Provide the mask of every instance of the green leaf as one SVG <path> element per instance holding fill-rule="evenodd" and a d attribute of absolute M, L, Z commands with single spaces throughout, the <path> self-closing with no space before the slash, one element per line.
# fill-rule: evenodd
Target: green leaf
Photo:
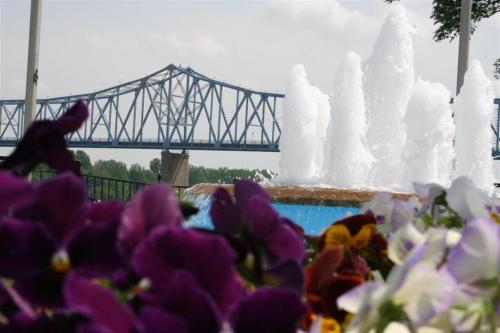
<path fill-rule="evenodd" d="M 398 305 L 390 300 L 385 302 L 380 306 L 379 311 L 379 320 L 376 327 L 376 333 L 383 333 L 384 331 L 391 322 L 395 322 L 406 321 L 407 317 L 406 313 L 404 312 L 403 305 Z"/>
<path fill-rule="evenodd" d="M 491 278 L 493 279 L 489 279 L 481 280 L 475 283 L 476 286 L 486 288 L 493 288 L 498 287 L 498 282 L 497 278 Z"/>

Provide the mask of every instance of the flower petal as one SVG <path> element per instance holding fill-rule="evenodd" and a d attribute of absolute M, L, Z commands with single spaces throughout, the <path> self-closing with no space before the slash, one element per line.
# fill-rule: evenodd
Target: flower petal
<path fill-rule="evenodd" d="M 66 171 L 70 171 L 79 176 L 79 169 L 71 154 L 67 149 L 63 133 L 56 127 L 54 121 L 43 121 L 35 121 L 30 127 L 18 144 L 12 154 L 4 161 L 0 165 L 0 169 L 4 169 L 9 170 L 17 175 L 24 176 L 28 175 L 30 171 L 34 169 L 37 164 L 41 162 L 45 162 L 59 173 Z"/>
<path fill-rule="evenodd" d="M 150 306 L 147 305 L 141 308 L 140 317 L 143 328 L 141 329 L 141 333 L 162 333 L 167 332 L 184 333 L 188 333 L 190 332 L 187 324 L 184 318 L 180 315 L 167 312 L 158 307 Z"/>
<path fill-rule="evenodd" d="M 288 225 L 282 224 L 280 227 L 268 234 L 265 238 L 265 244 L 269 251 L 275 256 L 283 260 L 292 259 L 302 262 L 304 259 L 306 254 L 303 240 L 299 237 L 295 231 L 291 229 Z"/>
<path fill-rule="evenodd" d="M 420 326 L 426 323 L 435 316 L 449 309 L 454 298 L 456 289 L 456 284 L 452 277 L 445 270 L 441 271 L 437 271 L 434 267 L 425 263 L 418 263 L 407 276 L 403 284 L 396 292 L 393 297 L 394 303 L 404 305 L 405 311 L 415 325 Z"/>
<path fill-rule="evenodd" d="M 319 294 L 324 285 L 333 277 L 334 273 L 340 266 L 344 257 L 343 246 L 338 246 L 326 249 L 319 254 L 316 258 L 307 268 L 305 272 L 305 288 L 307 293 Z"/>
<path fill-rule="evenodd" d="M 303 290 L 304 280 L 302 268 L 301 264 L 295 260 L 291 259 L 285 261 L 281 261 L 271 266 L 266 268 L 264 274 L 264 278 L 268 285 L 275 287 L 283 287 L 292 288 L 300 292 Z"/>
<path fill-rule="evenodd" d="M 241 232 L 242 223 L 239 214 L 237 206 L 233 202 L 231 196 L 226 189 L 220 187 L 215 190 L 212 196 L 212 203 L 210 209 L 210 216 L 215 229 L 220 232 L 229 235 L 235 235 Z"/>
<path fill-rule="evenodd" d="M 479 218 L 473 220 L 466 224 L 460 241 L 456 246 L 452 248 L 448 256 L 448 261 L 447 268 L 459 283 L 471 283 L 494 278 L 498 278 L 500 270 L 500 252 L 499 225 L 489 219 Z"/>
<path fill-rule="evenodd" d="M 117 232 L 124 204 L 119 201 L 112 200 L 95 203 L 88 203 L 81 223 L 70 236 L 65 239 L 65 247 L 69 255 L 72 267 L 82 275 L 96 277 L 109 277 L 123 264 L 123 260 L 117 249 L 116 244 Z"/>
<path fill-rule="evenodd" d="M 118 246 L 123 255 L 127 258 L 131 256 L 134 249 L 156 226 L 163 225 L 181 225 L 183 218 L 179 205 L 174 192 L 170 187 L 164 184 L 156 184 L 147 187 L 136 194 L 123 214 L 122 221 L 118 233 Z"/>
<path fill-rule="evenodd" d="M 279 228 L 281 224 L 280 217 L 278 213 L 271 205 L 269 201 L 263 198 L 258 196 L 254 196 L 248 201 L 247 207 L 249 210 L 247 217 L 250 224 L 251 230 L 253 234 L 257 239 L 262 240 L 266 238 L 269 234 L 273 232 Z"/>
<path fill-rule="evenodd" d="M 463 219 L 467 221 L 477 217 L 489 217 L 489 213 L 486 208 L 486 206 L 489 201 L 487 193 L 477 188 L 469 178 L 465 177 L 459 177 L 453 181 L 452 186 L 447 190 L 446 200 L 450 208 L 457 212 Z"/>
<path fill-rule="evenodd" d="M 40 221 L 50 233 L 54 239 L 60 242 L 73 230 L 80 220 L 85 211 L 85 205 L 87 201 L 87 192 L 84 184 L 82 180 L 73 174 L 68 172 L 48 179 L 38 184 L 36 191 L 36 199 L 28 205 L 21 207 L 14 212 L 14 216 L 22 219 L 26 219 L 36 221 Z"/>
<path fill-rule="evenodd" d="M 71 107 L 59 118 L 55 120 L 55 124 L 63 134 L 71 133 L 77 131 L 83 123 L 84 123 L 88 116 L 88 109 L 86 105 L 82 100 L 79 100 Z"/>
<path fill-rule="evenodd" d="M 14 176 L 9 173 L 0 171 L 0 217 L 7 214 L 12 208 L 25 204 L 33 199 L 35 191 L 33 185 L 23 179 Z"/>
<path fill-rule="evenodd" d="M 145 241 L 139 245 L 134 254 L 132 261 L 132 265 L 137 272 L 147 277 L 151 280 L 153 288 L 162 289 L 167 284 L 173 273 L 180 270 L 192 273 L 197 283 L 207 290 L 225 314 L 233 304 L 237 303 L 242 295 L 241 285 L 237 279 L 234 263 L 236 255 L 223 238 L 219 236 L 206 234 L 190 229 L 159 227 L 153 231 Z"/>
<path fill-rule="evenodd" d="M 425 239 L 424 235 L 420 233 L 420 232 L 412 223 L 408 223 L 408 224 L 398 229 L 389 240 L 388 249 L 388 256 L 391 261 L 398 265 L 402 264 L 408 255 L 415 247 L 424 243 Z"/>
<path fill-rule="evenodd" d="M 135 320 L 131 311 L 120 304 L 119 304 L 112 291 L 96 284 L 89 280 L 78 277 L 75 273 L 70 273 L 66 278 L 64 289 L 64 296 L 69 309 L 82 314 L 89 318 L 93 324 L 114 333 L 130 333 L 135 325 Z"/>
<path fill-rule="evenodd" d="M 259 289 L 242 301 L 234 312 L 232 320 L 234 333 L 274 333 L 278 332 L 283 333 L 295 333 L 297 328 L 297 323 L 302 314 L 305 312 L 305 308 L 300 299 L 300 295 L 290 289 L 273 288 L 269 289 Z"/>
<path fill-rule="evenodd" d="M 53 242 L 40 224 L 21 221 L 11 218 L 7 218 L 0 222 L 0 276 L 6 277 L 18 280 L 24 280 L 32 278 L 50 266 L 51 258 L 56 248 Z"/>
<path fill-rule="evenodd" d="M 183 317 L 188 327 L 190 332 L 218 333 L 222 325 L 222 317 L 216 304 L 208 292 L 201 287 L 195 280 L 192 274 L 184 271 L 176 271 L 172 276 L 165 288 L 161 292 L 160 304 L 163 309 L 169 313 L 178 315 Z"/>
<path fill-rule="evenodd" d="M 265 201 L 270 202 L 271 196 L 258 183 L 248 180 L 237 180 L 234 187 L 236 201 L 242 217 L 246 218 L 250 215 L 251 209 L 249 205 L 251 197 L 259 197 Z"/>

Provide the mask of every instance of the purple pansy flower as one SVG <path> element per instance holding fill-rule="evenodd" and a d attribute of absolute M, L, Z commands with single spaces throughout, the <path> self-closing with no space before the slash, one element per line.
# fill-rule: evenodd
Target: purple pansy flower
<path fill-rule="evenodd" d="M 490 219 L 484 218 L 477 218 L 468 222 L 465 226 L 463 230 L 462 236 L 458 244 L 452 248 L 448 256 L 447 269 L 463 289 L 467 289 L 471 291 L 477 288 L 481 290 L 481 282 L 497 279 L 500 285 L 500 226 Z"/>
<path fill-rule="evenodd" d="M 88 330 L 85 324 L 86 320 L 83 316 L 72 316 L 65 312 L 54 312 L 50 314 L 50 318 L 47 314 L 41 314 L 35 318 L 30 317 L 21 312 L 17 312 L 9 317 L 9 321 L 8 324 L 0 325 L 0 333 L 39 333 L 43 332 L 58 333 L 107 333 L 106 331 Z"/>
<path fill-rule="evenodd" d="M 239 253 L 238 261 L 240 269 L 244 269 L 249 280 L 258 285 L 262 284 L 270 286 L 290 287 L 300 291 L 303 287 L 302 261 L 306 258 L 303 237 L 303 229 L 288 219 L 279 215 L 277 211 L 271 206 L 271 196 L 258 184 L 248 180 L 239 180 L 234 185 L 235 202 L 229 193 L 223 188 L 216 189 L 213 195 L 213 200 L 210 210 L 210 214 L 216 231 L 226 236 Z"/>
<path fill-rule="evenodd" d="M 125 306 L 119 304 L 115 296 L 112 291 L 93 282 L 87 279 L 79 277 L 73 273 L 69 273 L 65 281 L 64 288 L 64 297 L 66 304 L 66 309 L 72 312 L 79 313 L 89 319 L 90 323 L 84 326 L 84 332 L 130 333 L 134 327 L 136 320 L 131 310 Z"/>
<path fill-rule="evenodd" d="M 59 119 L 52 121 L 45 120 L 33 122 L 17 146 L 15 150 L 4 162 L 0 164 L 0 169 L 6 169 L 18 175 L 26 176 L 39 162 L 45 162 L 58 173 L 69 171 L 79 174 L 80 172 L 69 150 L 67 150 L 66 143 L 64 136 L 77 130 L 81 126 L 88 116 L 88 109 L 83 101 L 77 101 L 73 106 L 66 111 Z"/>
<path fill-rule="evenodd" d="M 159 333 L 163 332 L 194 333 L 198 332 L 211 333 L 219 333 L 222 326 L 223 316 L 218 305 L 208 290 L 203 287 L 190 272 L 178 270 L 171 274 L 160 290 L 156 289 L 154 297 L 151 295 L 143 295 L 146 303 L 142 308 L 140 317 L 144 333 Z"/>
<path fill-rule="evenodd" d="M 14 176 L 6 172 L 0 171 L 0 217 L 9 213 L 11 213 L 12 209 L 20 205 L 25 204 L 34 199 L 34 189 L 32 185 L 28 182 L 24 180 Z"/>
<path fill-rule="evenodd" d="M 132 260 L 132 265 L 138 273 L 148 278 L 151 282 L 151 291 L 150 296 L 154 299 L 156 295 L 161 295 L 167 289 L 173 277 L 180 272 L 189 276 L 207 293 L 218 307 L 222 314 L 226 314 L 239 300 L 243 294 L 242 288 L 237 276 L 234 266 L 236 255 L 222 237 L 201 233 L 194 230 L 179 228 L 170 228 L 166 226 L 159 226 L 138 247 L 135 251 Z"/>
<path fill-rule="evenodd" d="M 118 246 L 121 252 L 126 258 L 130 258 L 135 247 L 156 227 L 160 225 L 173 225 L 177 226 L 181 224 L 183 220 L 180 208 L 174 192 L 170 187 L 164 184 L 156 184 L 147 187 L 136 194 L 126 209 L 122 217 L 122 221 L 118 233 Z"/>
<path fill-rule="evenodd" d="M 44 305 L 57 304 L 61 302 L 61 286 L 66 271 L 70 269 L 75 270 L 84 275 L 95 277 L 109 277 L 122 264 L 122 260 L 115 247 L 116 234 L 124 204 L 117 201 L 111 201 L 91 204 L 88 200 L 86 191 L 82 180 L 70 173 L 65 173 L 34 185 L 35 194 L 32 201 L 14 208 L 11 216 L 4 216 L 0 222 L 0 275 L 6 277 L 15 279 L 15 286 L 23 296 L 37 304 Z"/>
<path fill-rule="evenodd" d="M 215 229 L 220 232 L 230 235 L 236 235 L 242 233 L 247 233 L 251 235 L 256 239 L 258 243 L 264 245 L 271 257 L 283 260 L 292 259 L 302 262 L 305 256 L 305 251 L 303 241 L 299 236 L 295 229 L 290 226 L 290 220 L 280 216 L 271 206 L 269 194 L 258 184 L 248 180 L 240 180 L 235 183 L 235 202 L 233 202 L 228 192 L 222 188 L 217 189 L 214 193 L 210 213 Z"/>
<path fill-rule="evenodd" d="M 256 291 L 242 300 L 235 311 L 232 316 L 232 324 L 234 333 L 273 333 L 277 332 L 284 333 L 293 333 L 297 331 L 297 322 L 306 310 L 300 299 L 300 295 L 292 290 L 287 288 L 274 288 L 270 289 L 262 288 Z"/>

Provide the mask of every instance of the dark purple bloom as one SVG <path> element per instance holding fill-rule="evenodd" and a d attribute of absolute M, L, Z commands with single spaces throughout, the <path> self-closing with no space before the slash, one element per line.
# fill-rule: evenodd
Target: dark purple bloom
<path fill-rule="evenodd" d="M 59 173 L 67 171 L 71 171 L 76 174 L 80 173 L 77 165 L 74 160 L 72 155 L 66 146 L 65 135 L 75 131 L 81 126 L 88 116 L 88 111 L 84 101 L 78 101 L 64 114 L 59 119 L 52 121 L 43 120 L 34 122 L 27 131 L 17 146 L 15 151 L 0 165 L 0 169 L 6 169 L 18 175 L 25 176 L 40 162 L 44 162 Z"/>
<path fill-rule="evenodd" d="M 36 197 L 33 201 L 26 205 L 17 209 L 14 214 L 18 219 L 42 222 L 44 226 L 55 240 L 55 241 L 60 242 L 64 239 L 73 231 L 75 226 L 82 218 L 85 211 L 87 199 L 87 191 L 81 179 L 68 172 L 62 175 L 50 178 L 47 180 L 36 184 Z"/>
<path fill-rule="evenodd" d="M 130 309 L 118 303 L 116 298 L 112 291 L 86 279 L 78 277 L 74 273 L 70 273 L 66 278 L 64 286 L 64 296 L 66 304 L 68 310 L 84 315 L 92 323 L 85 328 L 85 332 L 98 331 L 113 333 L 130 333 L 134 327 L 135 323 L 135 319 L 133 314 Z"/>
<path fill-rule="evenodd" d="M 32 318 L 21 312 L 17 312 L 9 317 L 9 323 L 5 325 L 0 325 L 0 333 L 43 333 L 47 332 L 54 333 L 109 333 L 104 331 L 87 331 L 83 330 L 86 320 L 84 317 L 77 315 L 70 315 L 65 312 L 54 312 L 49 317 L 45 314 L 41 313 L 38 317 Z"/>
<path fill-rule="evenodd" d="M 258 184 L 247 180 L 240 180 L 235 183 L 235 202 L 233 203 L 229 194 L 225 189 L 221 188 L 217 189 L 214 194 L 210 214 L 216 230 L 225 234 L 231 235 L 235 235 L 241 232 L 247 233 L 255 237 L 259 244 L 264 245 L 273 259 L 287 260 L 288 259 L 294 259 L 300 262 L 304 259 L 305 253 L 303 241 L 297 231 L 301 230 L 291 226 L 291 221 L 279 215 L 271 206 L 269 194 Z"/>
<path fill-rule="evenodd" d="M 303 242 L 292 228 L 286 223 L 265 199 L 256 196 L 251 198 L 248 206 L 250 210 L 249 215 L 252 227 L 253 234 L 260 243 L 265 245 L 268 251 L 275 257 L 283 260 L 294 259 L 300 262 L 305 258 L 305 251 Z"/>
<path fill-rule="evenodd" d="M 4 218 L 0 223 L 0 276 L 11 278 L 17 280 L 29 279 L 34 278 L 50 266 L 52 254 L 57 250 L 49 236 L 43 226 L 37 223 L 28 223 L 11 218 Z"/>
<path fill-rule="evenodd" d="M 0 171 L 0 217 L 7 214 L 14 208 L 20 205 L 25 204 L 33 199 L 34 195 L 34 189 L 32 185 L 28 182 L 22 179 L 16 177 L 6 172 Z"/>
<path fill-rule="evenodd" d="M 166 226 L 159 226 L 138 247 L 134 253 L 132 264 L 137 272 L 151 280 L 153 294 L 159 294 L 161 290 L 167 288 L 174 273 L 181 272 L 191 275 L 198 285 L 210 295 L 218 306 L 223 314 L 227 313 L 232 306 L 238 302 L 243 292 L 234 267 L 236 255 L 222 237 L 201 233 L 194 230 L 178 228 L 170 228 Z"/>
<path fill-rule="evenodd" d="M 0 224 L 0 275 L 15 279 L 15 286 L 24 297 L 39 305 L 56 305 L 62 301 L 61 287 L 65 273 L 71 269 L 90 277 L 111 277 L 115 270 L 121 266 L 122 260 L 116 248 L 116 235 L 123 206 L 120 202 L 112 201 L 92 204 L 88 201 L 82 180 L 69 172 L 49 179 L 36 185 L 34 200 L 15 209 L 12 217 L 4 217 Z"/>
<path fill-rule="evenodd" d="M 135 247 L 156 227 L 160 225 L 180 225 L 183 220 L 181 211 L 174 191 L 168 186 L 164 184 L 156 184 L 148 187 L 136 194 L 123 214 L 118 236 L 118 244 L 120 251 L 126 258 L 130 258 Z"/>
<path fill-rule="evenodd" d="M 285 287 L 292 288 L 298 291 L 303 291 L 304 280 L 303 269 L 302 265 L 295 260 L 289 259 L 290 260 L 280 261 L 267 267 L 263 273 L 264 277 L 264 281 L 267 286 L 281 287 Z"/>
<path fill-rule="evenodd" d="M 277 288 L 267 289 L 261 288 L 240 302 L 232 317 L 232 324 L 234 333 L 253 333 L 257 332 L 262 333 L 295 333 L 297 328 L 297 322 L 305 311 L 305 307 L 300 300 L 300 294 L 286 288 Z"/>
<path fill-rule="evenodd" d="M 213 223 L 216 230 L 229 235 L 236 235 L 241 233 L 243 225 L 242 224 L 239 211 L 238 206 L 233 203 L 233 199 L 226 189 L 219 187 L 214 192 L 212 196 L 213 201 L 210 210 L 210 215 Z"/>
<path fill-rule="evenodd" d="M 141 309 L 140 313 L 140 317 L 142 324 L 142 328 L 141 333 L 161 333 L 166 332 L 187 333 L 191 332 L 189 330 L 188 324 L 182 315 L 170 313 L 157 306 L 152 306 L 146 305 Z"/>
<path fill-rule="evenodd" d="M 222 326 L 222 316 L 220 310 L 211 295 L 195 279 L 193 275 L 185 271 L 178 270 L 172 273 L 168 281 L 164 285 L 161 290 L 156 290 L 154 299 L 150 304 L 143 307 L 141 313 L 141 320 L 144 327 L 143 333 L 179 332 L 194 333 L 200 332 L 207 333 L 219 333 Z"/>

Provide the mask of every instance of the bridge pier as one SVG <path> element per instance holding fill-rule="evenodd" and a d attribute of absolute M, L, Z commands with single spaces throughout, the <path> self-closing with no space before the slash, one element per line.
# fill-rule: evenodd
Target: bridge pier
<path fill-rule="evenodd" d="M 184 151 L 180 153 L 173 153 L 167 150 L 161 151 L 161 164 L 160 169 L 161 177 L 162 181 L 167 182 L 173 186 L 185 187 L 189 187 L 189 155 Z"/>

